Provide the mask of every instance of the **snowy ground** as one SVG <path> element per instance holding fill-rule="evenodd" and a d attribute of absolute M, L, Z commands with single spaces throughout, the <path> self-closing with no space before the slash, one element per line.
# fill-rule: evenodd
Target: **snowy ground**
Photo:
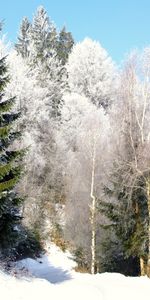
<path fill-rule="evenodd" d="M 107 273 L 94 275 L 77 273 L 71 269 L 76 265 L 71 259 L 69 253 L 62 253 L 55 245 L 51 245 L 46 255 L 36 261 L 31 259 L 21 260 L 17 265 L 13 276 L 9 276 L 0 271 L 0 296 L 2 300 L 44 300 L 49 300 L 51 299 L 56 300 L 60 299 L 69 300 L 81 299 L 90 300 L 126 300 L 131 299 L 133 300 L 150 299 L 150 280 L 146 277 L 138 277 L 134 278 L 130 277 L 126 277 L 120 274 L 114 273 Z M 17 272 L 24 274 L 21 279 L 18 279 Z"/>

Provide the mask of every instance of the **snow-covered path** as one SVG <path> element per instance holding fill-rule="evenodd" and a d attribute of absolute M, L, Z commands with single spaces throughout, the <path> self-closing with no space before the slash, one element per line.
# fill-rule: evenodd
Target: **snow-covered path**
<path fill-rule="evenodd" d="M 1 272 L 0 273 L 0 294 L 2 300 L 39 300 L 43 299 L 46 300 L 51 299 L 56 300 L 60 299 L 69 300 L 81 299 L 90 300 L 124 300 L 131 299 L 133 300 L 150 299 L 150 280 L 146 277 L 126 277 L 120 274 L 114 273 L 107 273 L 94 275 L 77 273 L 72 269 L 75 265 L 72 259 L 69 258 L 70 254 L 68 253 L 64 253 L 52 244 L 46 255 L 36 261 L 28 258 L 17 263 L 16 268 L 15 276 L 9 276 Z M 16 273 L 20 269 L 24 276 L 20 279 L 16 279 Z"/>
<path fill-rule="evenodd" d="M 69 253 L 63 253 L 59 248 L 52 244 L 46 255 L 43 255 L 43 257 L 39 259 L 35 260 L 29 258 L 21 261 L 17 264 L 17 269 L 21 269 L 28 270 L 28 275 L 38 278 L 42 278 L 45 279 L 51 283 L 55 283 L 54 284 L 63 282 L 72 278 L 72 273 L 75 273 L 71 270 L 75 265 L 74 261 L 71 259 L 69 259 Z"/>

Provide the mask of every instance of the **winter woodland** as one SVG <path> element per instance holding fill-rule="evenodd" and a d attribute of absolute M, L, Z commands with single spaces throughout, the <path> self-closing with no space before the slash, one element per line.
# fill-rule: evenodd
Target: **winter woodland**
<path fill-rule="evenodd" d="M 0 256 L 2 261 L 19 258 L 33 257 L 40 252 L 49 239 L 64 250 L 69 249 L 77 263 L 77 270 L 93 274 L 105 272 L 119 272 L 126 275 L 145 275 L 150 276 L 150 92 L 150 48 L 146 48 L 141 51 L 134 51 L 129 54 L 121 67 L 117 66 L 100 43 L 87 38 L 76 44 L 72 35 L 64 26 L 60 31 L 51 20 L 43 7 L 39 7 L 35 13 L 32 22 L 25 17 L 22 21 L 15 46 L 11 46 L 1 34 L 0 47 L 0 226 Z"/>

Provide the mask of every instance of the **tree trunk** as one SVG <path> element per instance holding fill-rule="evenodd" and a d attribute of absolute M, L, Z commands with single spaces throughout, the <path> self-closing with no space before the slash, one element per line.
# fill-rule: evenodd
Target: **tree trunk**
<path fill-rule="evenodd" d="M 145 276 L 146 274 L 145 266 L 145 262 L 143 258 L 141 256 L 140 259 L 140 274 L 141 276 Z"/>
<path fill-rule="evenodd" d="M 95 198 L 93 195 L 92 201 L 91 216 L 91 225 L 92 233 L 91 248 L 91 274 L 94 274 L 95 272 L 95 265 L 96 257 L 95 253 L 96 243 L 96 238 L 95 223 Z"/>
<path fill-rule="evenodd" d="M 146 182 L 147 197 L 148 213 L 149 217 L 148 230 L 148 252 L 147 267 L 147 276 L 149 276 L 150 278 L 150 178 L 149 176 Z"/>
<path fill-rule="evenodd" d="M 96 257 L 96 233 L 95 222 L 96 204 L 96 200 L 94 194 L 94 186 L 95 168 L 95 154 L 96 156 L 95 149 L 95 140 L 94 138 L 93 150 L 92 165 L 92 169 L 91 186 L 91 192 L 90 194 L 92 201 L 90 208 L 91 206 L 91 229 L 92 233 L 91 244 L 91 274 L 93 274 L 95 273 Z"/>

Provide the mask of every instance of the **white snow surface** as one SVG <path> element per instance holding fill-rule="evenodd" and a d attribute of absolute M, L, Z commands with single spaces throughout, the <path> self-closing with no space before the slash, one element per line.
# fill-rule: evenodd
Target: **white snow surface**
<path fill-rule="evenodd" d="M 47 253 L 39 259 L 35 260 L 29 258 L 18 262 L 16 265 L 12 275 L 8 275 L 1 271 L 0 272 L 0 294 L 2 300 L 42 300 L 40 299 L 49 300 L 51 299 L 56 300 L 60 299 L 69 300 L 83 299 L 88 300 L 124 300 L 131 299 L 133 300 L 150 299 L 150 280 L 146 277 L 129 277 L 116 273 L 106 273 L 93 275 L 87 274 L 81 274 L 74 271 L 73 268 L 75 264 L 70 255 L 69 252 L 64 253 L 54 245 L 50 245 L 47 249 Z"/>

